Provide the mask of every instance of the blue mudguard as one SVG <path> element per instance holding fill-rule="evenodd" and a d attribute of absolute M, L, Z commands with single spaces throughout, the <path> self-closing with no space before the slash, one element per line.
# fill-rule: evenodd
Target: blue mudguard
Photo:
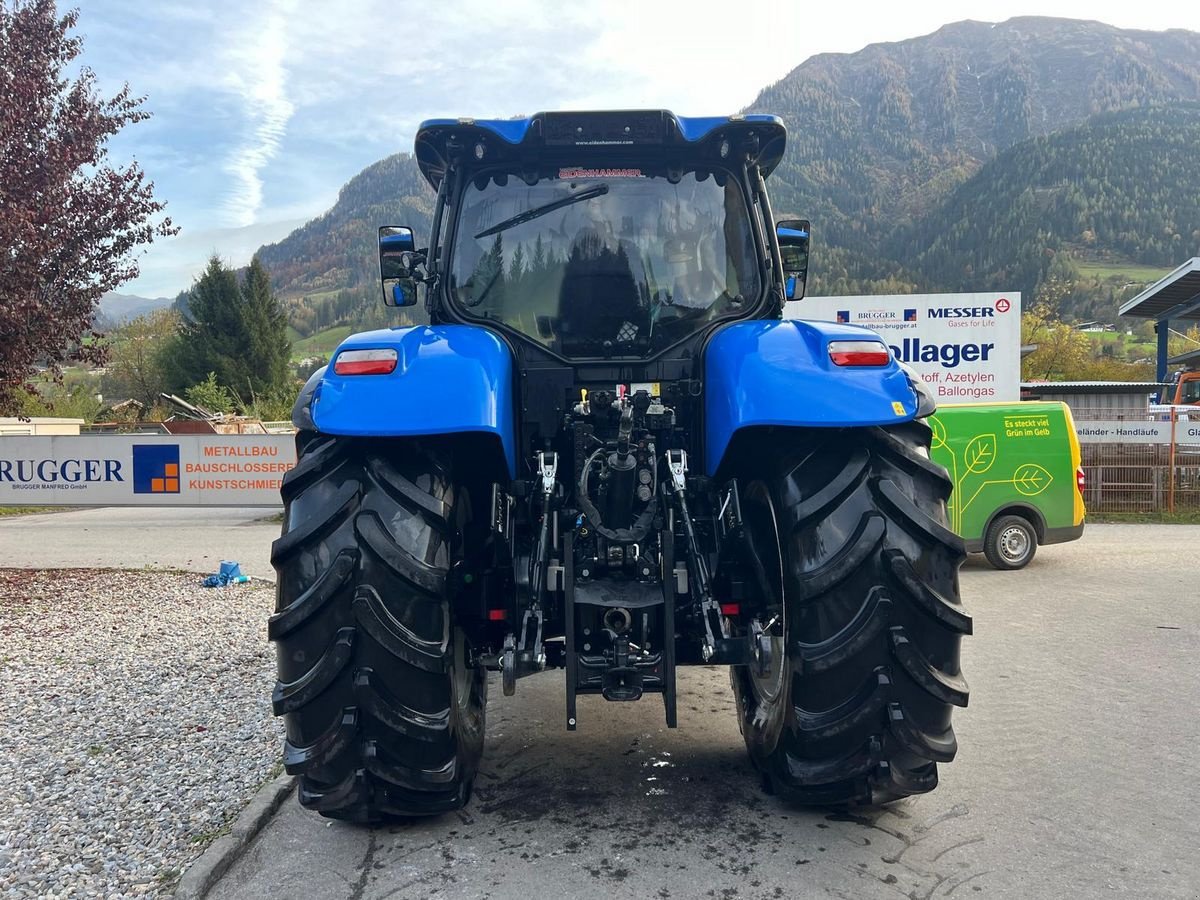
<path fill-rule="evenodd" d="M 479 432 L 495 434 L 500 440 L 510 475 L 516 475 L 512 358 L 510 348 L 494 333 L 480 327 L 464 325 L 440 325 L 384 329 L 350 336 L 339 347 L 315 391 L 311 408 L 313 425 L 321 432 L 338 435 L 394 437 Z M 338 355 L 348 350 L 394 348 L 399 356 L 395 370 L 389 375 L 339 375 L 334 372 Z"/>
<path fill-rule="evenodd" d="M 765 320 L 734 323 L 718 331 L 705 350 L 706 472 L 714 476 L 734 434 L 743 427 L 760 426 L 847 427 L 897 424 L 915 418 L 920 400 L 907 376 L 893 358 L 885 366 L 841 367 L 831 361 L 828 350 L 830 340 L 881 340 L 865 328 L 831 323 L 794 320 Z"/>

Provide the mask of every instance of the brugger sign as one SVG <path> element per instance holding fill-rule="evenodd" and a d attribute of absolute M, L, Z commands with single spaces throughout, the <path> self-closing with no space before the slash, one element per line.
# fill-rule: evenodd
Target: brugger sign
<path fill-rule="evenodd" d="M 55 505 L 278 506 L 281 478 L 295 463 L 294 438 L 290 435 L 232 435 L 0 437 L 0 505 L 50 506 Z"/>
<path fill-rule="evenodd" d="M 786 317 L 839 322 L 862 326 L 875 331 L 890 346 L 894 357 L 917 371 L 932 388 L 939 404 L 1020 399 L 1020 293 L 974 293 L 953 294 L 811 297 L 786 304 Z"/>

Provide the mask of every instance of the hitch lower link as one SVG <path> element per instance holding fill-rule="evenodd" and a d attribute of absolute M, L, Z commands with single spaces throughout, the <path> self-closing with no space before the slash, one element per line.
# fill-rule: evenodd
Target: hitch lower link
<path fill-rule="evenodd" d="M 704 662 L 718 662 L 722 645 L 728 643 L 729 635 L 718 604 L 712 592 L 710 575 L 706 559 L 700 547 L 687 503 L 686 478 L 688 467 L 687 452 L 681 449 L 667 449 L 666 455 L 672 490 L 679 509 L 680 517 L 685 530 L 687 558 L 692 580 L 695 585 L 705 632 L 701 653 Z"/>
<path fill-rule="evenodd" d="M 543 601 L 549 567 L 550 537 L 552 514 L 552 505 L 557 489 L 558 454 L 549 450 L 536 454 L 537 470 L 539 474 L 542 518 L 538 541 L 533 559 L 530 583 L 530 607 L 523 616 L 519 639 L 511 633 L 506 636 L 501 655 L 502 691 L 505 696 L 513 696 L 517 678 L 544 670 L 547 661 L 543 646 Z"/>
<path fill-rule="evenodd" d="M 705 632 L 700 654 L 705 663 L 749 666 L 760 676 L 766 675 L 772 664 L 772 641 L 768 632 L 773 622 L 764 627 L 756 618 L 750 624 L 750 633 L 743 637 L 731 637 L 727 619 L 722 615 L 720 604 L 713 595 L 711 577 L 706 559 L 701 549 L 687 504 L 686 479 L 688 468 L 687 453 L 681 449 L 671 449 L 665 452 L 673 491 L 686 535 L 688 566 L 695 586 Z M 723 531 L 741 534 L 740 507 L 734 485 L 722 502 L 719 524 Z"/>

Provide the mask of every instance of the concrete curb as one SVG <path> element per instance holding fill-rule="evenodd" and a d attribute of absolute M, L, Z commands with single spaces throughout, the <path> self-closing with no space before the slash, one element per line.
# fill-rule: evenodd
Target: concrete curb
<path fill-rule="evenodd" d="M 229 833 L 220 837 L 196 860 L 184 872 L 173 896 L 177 900 L 202 900 L 241 855 L 256 835 L 262 830 L 295 787 L 296 778 L 284 773 L 261 788 L 233 824 Z"/>

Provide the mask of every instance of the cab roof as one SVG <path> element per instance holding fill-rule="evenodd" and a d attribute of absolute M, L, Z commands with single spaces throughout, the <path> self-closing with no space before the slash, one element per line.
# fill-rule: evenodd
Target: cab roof
<path fill-rule="evenodd" d="M 415 155 L 422 173 L 436 191 L 455 156 L 475 166 L 500 161 L 523 161 L 532 163 L 554 156 L 584 163 L 633 154 L 666 155 L 671 150 L 689 149 L 689 158 L 710 153 L 718 160 L 723 146 L 730 153 L 740 147 L 757 159 L 765 177 L 780 163 L 786 142 L 786 129 L 781 119 L 772 115 L 741 115 L 718 117 L 682 117 L 665 110 L 541 112 L 529 117 L 509 119 L 431 119 L 420 124 L 415 141 Z"/>

